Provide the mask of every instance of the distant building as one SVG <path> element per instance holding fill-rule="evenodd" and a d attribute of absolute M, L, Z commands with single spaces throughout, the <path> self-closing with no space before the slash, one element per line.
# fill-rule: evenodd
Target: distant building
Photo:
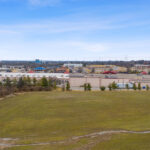
<path fill-rule="evenodd" d="M 136 64 L 135 66 L 131 68 L 131 71 L 143 72 L 148 73 L 150 72 L 150 65 L 146 65 Z"/>
<path fill-rule="evenodd" d="M 41 64 L 43 62 L 38 59 L 36 59 L 35 62 L 37 64 Z"/>
<path fill-rule="evenodd" d="M 25 72 L 25 70 L 24 66 L 13 66 L 7 65 L 3 65 L 0 69 L 1 72 Z"/>
<path fill-rule="evenodd" d="M 82 77 L 78 76 L 79 77 L 75 76 L 77 77 L 70 76 L 69 80 L 72 91 L 73 89 L 78 90 L 82 89 L 83 91 L 83 85 L 86 83 L 90 83 L 92 88 L 93 89 L 100 90 L 98 89 L 102 86 L 106 86 L 104 87 L 108 88 L 108 86 L 114 82 L 116 83 L 119 89 L 125 89 L 127 84 L 128 84 L 128 89 L 133 88 L 133 84 L 135 83 L 138 87 L 138 83 L 142 83 L 141 84 L 142 89 L 145 89 L 147 85 L 150 86 L 150 75 L 149 78 L 142 78 L 141 76 L 141 79 L 135 78 L 119 78 L 121 77 L 117 78 L 112 78 L 98 77 L 86 76 Z M 127 75 L 126 77 L 128 77 Z"/>
<path fill-rule="evenodd" d="M 83 66 L 83 64 L 64 64 L 63 67 L 74 68 L 84 67 Z"/>
<path fill-rule="evenodd" d="M 68 79 L 69 77 L 69 75 L 68 74 L 58 73 L 0 73 L 0 80 L 2 80 L 8 77 L 13 79 L 13 78 L 28 77 L 29 76 L 31 78 L 35 78 L 39 79 L 43 77 L 49 78 L 49 77 L 53 78 Z"/>
<path fill-rule="evenodd" d="M 10 68 L 2 68 L 4 67 L 0 68 L 0 72 L 11 72 Z"/>
<path fill-rule="evenodd" d="M 33 71 L 38 72 L 43 72 L 47 69 L 43 67 L 38 67 L 33 69 L 35 70 Z"/>
<path fill-rule="evenodd" d="M 96 74 L 101 73 L 103 73 L 107 71 L 113 71 L 123 73 L 123 72 L 127 72 L 127 68 L 126 67 L 122 67 L 114 65 L 88 65 L 87 68 L 91 70 L 92 73 L 98 73 Z"/>
<path fill-rule="evenodd" d="M 127 87 L 128 84 L 128 88 L 131 89 L 133 88 L 133 83 L 117 83 L 117 87 L 120 89 L 126 89 Z"/>
<path fill-rule="evenodd" d="M 65 67 L 61 67 L 56 69 L 56 73 L 69 73 L 69 69 Z"/>
<path fill-rule="evenodd" d="M 115 79 L 111 79 L 96 77 L 70 77 L 69 79 L 70 85 L 72 89 L 76 89 L 81 87 L 86 83 L 90 83 L 92 87 L 93 88 L 98 89 L 102 86 L 108 87 L 108 85 L 113 83 L 114 82 L 117 84 L 124 84 L 131 83 L 131 80 L 129 79 L 123 79 L 119 78 Z"/>

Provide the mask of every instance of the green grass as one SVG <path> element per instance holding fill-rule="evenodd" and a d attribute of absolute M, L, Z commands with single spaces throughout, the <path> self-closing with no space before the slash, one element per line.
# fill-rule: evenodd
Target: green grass
<path fill-rule="evenodd" d="M 105 141 L 96 145 L 92 150 L 148 150 L 150 149 L 150 145 L 149 141 L 150 137 L 150 133 L 149 135 L 139 135 L 141 136 L 137 135 L 126 134 L 122 135 L 118 135 L 113 137 L 112 138 L 110 141 Z"/>
<path fill-rule="evenodd" d="M 143 91 L 139 92 L 119 92 L 115 92 L 42 92 L 26 93 L 15 97 L 7 98 L 1 101 L 0 102 L 0 138 L 7 137 L 20 138 L 16 143 L 35 143 L 42 142 L 59 141 L 66 140 L 74 136 L 84 135 L 95 132 L 99 131 L 108 130 L 117 130 L 121 129 L 126 130 L 139 131 L 150 130 L 150 92 Z M 78 148 L 86 145 L 91 142 L 96 144 L 92 145 L 90 149 L 95 150 L 135 150 L 136 148 L 140 148 L 136 150 L 149 150 L 150 146 L 149 142 L 150 134 L 142 135 L 121 134 L 117 135 L 108 135 L 109 138 L 106 141 L 105 139 L 101 141 L 100 137 L 92 139 L 88 138 L 86 139 L 82 139 L 78 141 L 73 143 L 53 145 L 37 146 L 30 146 L 9 148 L 9 150 L 50 150 L 74 150 L 74 148 Z M 140 145 L 144 144 L 143 147 Z M 96 141 L 98 140 L 102 142 Z M 127 148 L 131 146 L 131 148 Z"/>

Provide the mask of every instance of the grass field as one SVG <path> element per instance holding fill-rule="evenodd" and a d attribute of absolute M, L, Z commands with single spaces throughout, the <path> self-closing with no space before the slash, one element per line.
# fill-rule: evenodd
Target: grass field
<path fill-rule="evenodd" d="M 139 92 L 119 92 L 115 92 L 41 92 L 27 93 L 12 97 L 0 100 L 0 138 L 16 138 L 19 140 L 13 141 L 6 141 L 4 143 L 23 144 L 24 146 L 5 148 L 7 150 L 150 150 L 150 134 L 131 134 L 127 133 L 109 134 L 93 137 L 84 137 L 72 140 L 75 137 L 85 135 L 102 131 L 117 130 L 142 131 L 150 131 L 150 92 L 143 91 Z M 29 145 L 35 143 L 50 143 L 43 145 Z M 0 139 L 0 143 L 4 142 Z"/>

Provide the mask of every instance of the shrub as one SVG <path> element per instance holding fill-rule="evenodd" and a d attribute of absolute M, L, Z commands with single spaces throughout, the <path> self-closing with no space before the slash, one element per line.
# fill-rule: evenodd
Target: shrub
<path fill-rule="evenodd" d="M 90 83 L 88 83 L 87 86 L 88 91 L 91 91 L 91 87 L 92 88 Z"/>
<path fill-rule="evenodd" d="M 17 83 L 17 87 L 20 91 L 24 86 L 24 84 L 25 84 L 23 79 L 21 78 L 23 77 L 19 78 L 18 82 Z"/>
<path fill-rule="evenodd" d="M 112 89 L 114 89 L 114 90 L 118 88 L 116 83 L 114 81 L 112 84 Z"/>
<path fill-rule="evenodd" d="M 41 80 L 41 84 L 43 87 L 47 87 L 48 86 L 48 82 L 46 77 L 43 77 Z"/>
<path fill-rule="evenodd" d="M 133 89 L 136 90 L 137 90 L 137 87 L 135 83 L 133 85 Z"/>
<path fill-rule="evenodd" d="M 67 91 L 70 91 L 70 85 L 69 81 L 67 81 L 66 88 Z"/>
<path fill-rule="evenodd" d="M 106 87 L 105 89 L 105 86 L 102 86 L 100 87 L 101 91 L 105 91 Z"/>
<path fill-rule="evenodd" d="M 141 90 L 141 83 L 138 83 L 138 90 Z"/>
<path fill-rule="evenodd" d="M 110 92 L 112 89 L 112 85 L 110 84 L 108 86 Z"/>
<path fill-rule="evenodd" d="M 126 85 L 126 89 L 129 89 L 129 85 L 127 83 Z"/>
<path fill-rule="evenodd" d="M 87 91 L 87 84 L 86 83 L 82 86 L 84 87 L 84 91 Z"/>
<path fill-rule="evenodd" d="M 150 88 L 149 85 L 146 85 L 146 89 L 148 92 Z"/>
<path fill-rule="evenodd" d="M 62 86 L 62 91 L 64 92 L 66 88 L 65 89 L 65 85 Z"/>

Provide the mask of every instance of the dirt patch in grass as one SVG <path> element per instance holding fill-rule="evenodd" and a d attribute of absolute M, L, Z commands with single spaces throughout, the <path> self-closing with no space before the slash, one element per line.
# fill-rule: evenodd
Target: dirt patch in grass
<path fill-rule="evenodd" d="M 140 131 L 142 132 L 130 131 L 121 130 L 115 131 L 116 130 L 112 130 L 110 131 L 100 131 L 102 132 L 93 133 L 81 136 L 76 136 L 71 138 L 67 140 L 54 142 L 40 143 L 23 144 L 15 144 L 15 140 L 16 141 L 19 139 L 5 138 L 0 138 L 0 149 L 2 149 L 8 147 L 14 147 L 29 146 L 33 146 L 50 145 L 56 145 L 65 144 L 65 145 L 77 143 L 80 140 L 84 138 L 88 138 L 92 139 L 89 143 L 82 146 L 78 148 L 74 149 L 75 150 L 89 150 L 97 144 L 103 141 L 110 140 L 111 136 L 111 135 L 116 134 L 124 133 L 135 134 L 149 134 L 150 132 L 150 131 Z"/>

